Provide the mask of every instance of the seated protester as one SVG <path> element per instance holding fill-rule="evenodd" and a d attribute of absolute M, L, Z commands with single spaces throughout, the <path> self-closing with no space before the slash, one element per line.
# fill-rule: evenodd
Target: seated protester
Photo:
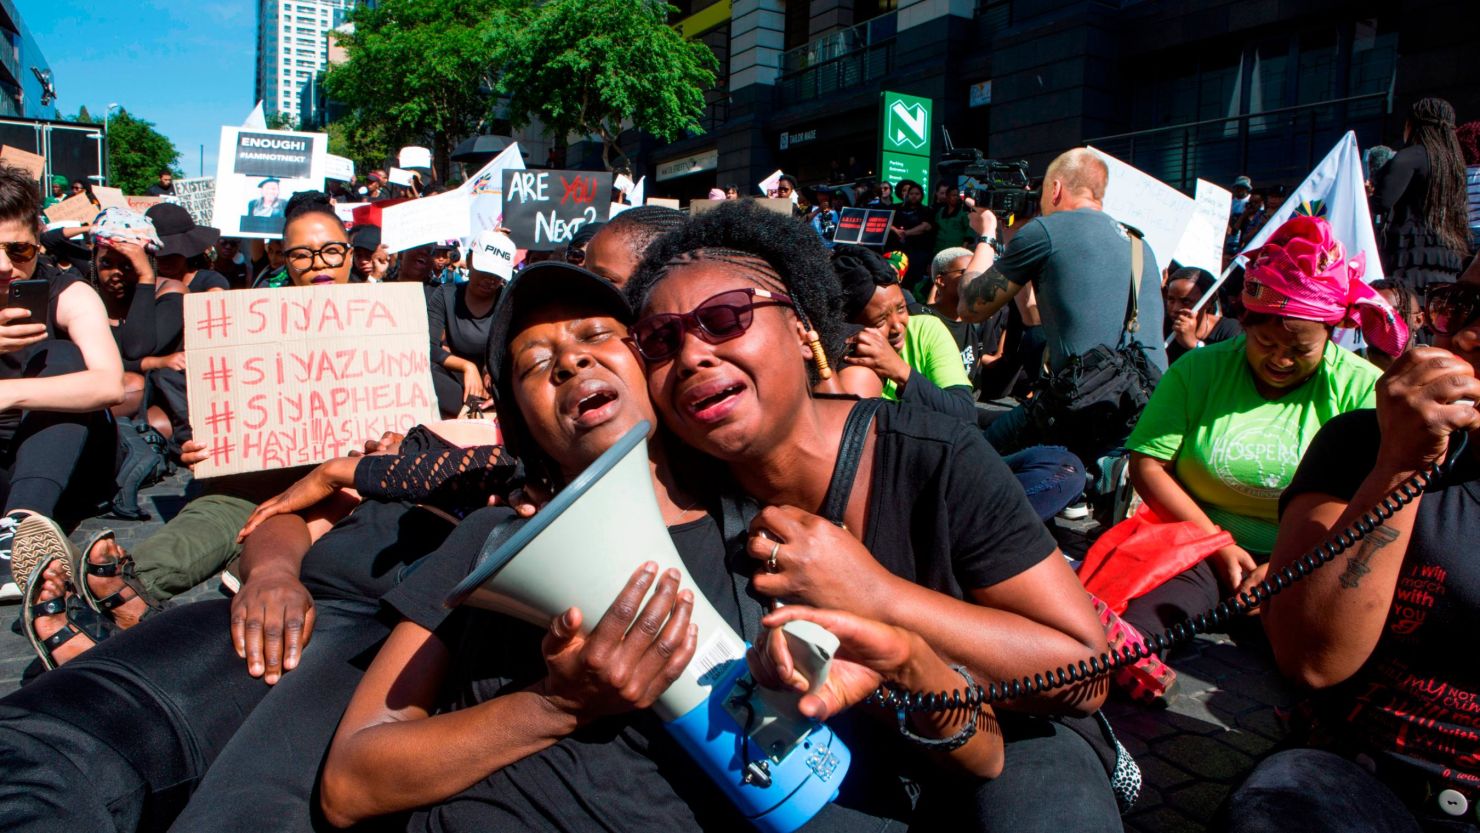
<path fill-rule="evenodd" d="M 236 289 L 249 288 L 254 274 L 251 261 L 241 249 L 241 241 L 237 239 L 221 237 L 214 247 L 211 269 L 227 278 L 229 288 Z"/>
<path fill-rule="evenodd" d="M 250 288 L 259 288 L 266 287 L 277 288 L 287 283 L 286 266 L 281 238 L 276 238 L 265 240 L 254 238 L 250 241 L 252 255 Z"/>
<path fill-rule="evenodd" d="M 387 814 L 412 811 L 397 830 L 668 830 L 731 829 L 734 812 L 646 710 L 692 658 L 700 637 L 687 624 L 694 593 L 702 592 L 737 630 L 748 619 L 773 627 L 790 617 L 827 622 L 844 642 L 836 661 L 869 680 L 861 689 L 828 689 L 825 716 L 857 701 L 882 677 L 859 658 L 874 636 L 910 657 L 901 676 L 929 688 L 959 685 L 961 679 L 915 635 L 843 614 L 800 607 L 762 619 L 761 601 L 733 585 L 718 524 L 682 471 L 682 451 L 655 436 L 650 445 L 654 489 L 663 517 L 696 587 L 679 588 L 677 574 L 640 568 L 608 611 L 565 611 L 545 629 L 473 608 L 445 609 L 444 598 L 472 567 L 485 535 L 511 511 L 496 507 L 478 511 L 384 601 L 401 617 L 345 712 L 322 772 L 320 800 L 327 821 L 342 827 Z M 622 295 L 606 282 L 563 262 L 535 264 L 515 277 L 500 300 L 488 356 L 511 437 L 532 467 L 556 485 L 568 482 L 642 419 L 656 425 L 640 362 L 623 339 L 632 315 Z M 948 737 L 974 718 L 983 731 L 940 761 L 986 777 L 1000 769 L 1001 750 L 990 709 L 969 717 L 935 717 L 916 728 L 927 737 Z M 847 780 L 840 804 L 824 810 L 818 821 L 842 830 L 871 820 L 851 806 Z M 621 664 L 599 667 L 601 656 L 615 649 L 625 655 Z M 641 597 L 651 588 L 654 599 L 638 613 Z M 572 407 L 600 396 L 597 407 Z M 863 766 L 856 755 L 851 781 Z"/>
<path fill-rule="evenodd" d="M 126 553 L 110 536 L 97 540 L 83 554 L 91 564 L 108 564 L 117 559 L 120 571 L 132 571 L 130 592 L 142 596 L 108 612 L 112 619 L 124 626 L 133 624 L 149 609 L 217 574 L 241 552 L 236 535 L 261 501 L 278 494 L 307 472 L 307 466 L 224 476 L 195 481 L 188 493 L 192 499 L 163 528 L 138 544 L 133 553 Z M 300 192 L 287 202 L 284 238 L 290 280 L 295 287 L 349 281 L 348 238 L 330 203 L 320 192 Z M 85 580 L 98 598 L 123 590 L 123 578 L 88 575 Z M 200 445 L 182 440 L 176 431 L 183 458 L 204 450 Z"/>
<path fill-rule="evenodd" d="M 224 291 L 232 287 L 227 278 L 210 268 L 211 262 L 207 254 L 220 238 L 220 232 L 216 229 L 197 225 L 187 210 L 177 204 L 161 203 L 150 207 L 145 214 L 153 223 L 163 243 L 155 255 L 159 276 L 180 281 L 189 292 Z"/>
<path fill-rule="evenodd" d="M 33 513 L 62 518 L 69 525 L 89 515 L 112 498 L 118 436 L 106 410 L 124 400 L 123 369 L 102 302 L 90 285 L 39 261 L 39 195 L 35 181 L 23 171 L 0 164 L 0 297 L 8 298 L 11 282 L 30 279 L 48 281 L 45 320 L 31 321 L 29 311 L 13 308 L 0 309 L 0 503 L 0 602 L 16 602 L 21 594 L 11 574 L 10 561 L 14 533 L 22 519 Z"/>
<path fill-rule="evenodd" d="M 353 249 L 353 265 L 351 281 L 376 283 L 388 280 L 391 269 L 391 256 L 381 239 L 381 229 L 374 225 L 358 225 L 351 231 L 350 238 Z"/>
<path fill-rule="evenodd" d="M 718 205 L 656 243 L 626 291 L 641 304 L 632 339 L 646 365 L 649 391 L 664 426 L 686 445 L 722 463 L 743 495 L 732 508 L 743 517 L 751 499 L 764 507 L 749 525 L 745 553 L 763 567 L 749 585 L 764 597 L 848 612 L 916 632 L 935 650 L 963 664 L 978 681 L 1013 679 L 1072 663 L 1105 650 L 1104 634 L 1086 595 L 1011 475 L 975 427 L 922 408 L 886 402 L 854 424 L 864 429 L 855 477 L 845 475 L 853 461 L 838 451 L 851 413 L 872 404 L 811 396 L 811 386 L 842 349 L 839 287 L 824 250 L 809 231 L 747 202 Z M 1029 696 L 997 710 L 1009 763 L 1000 777 L 975 790 L 971 811 L 987 829 L 1102 830 L 1120 826 L 1108 775 L 1116 756 L 1096 721 L 1049 718 L 1024 713 L 1088 716 L 1097 710 L 1104 688 L 1094 685 Z M 733 325 L 716 329 L 716 308 L 730 308 Z M 1037 812 L 1052 800 L 1054 813 Z"/>
<path fill-rule="evenodd" d="M 884 399 L 916 404 L 974 423 L 977 416 L 969 382 L 950 332 L 935 316 L 910 316 L 896 272 L 874 252 L 861 246 L 840 245 L 833 251 L 832 266 L 843 292 L 843 317 L 847 322 L 864 326 L 855 337 L 846 363 L 871 369 L 882 381 Z"/>
<path fill-rule="evenodd" d="M 431 340 L 432 375 L 439 409 L 444 418 L 454 418 L 466 410 L 479 412 L 492 409 L 494 403 L 485 383 L 488 330 L 494 306 L 505 281 L 495 273 L 500 267 L 496 255 L 482 251 L 486 240 L 495 232 L 484 232 L 470 251 L 470 272 L 467 282 L 444 284 L 435 294 L 428 312 L 428 321 Z"/>
<path fill-rule="evenodd" d="M 1188 267 L 1174 271 L 1163 288 L 1165 312 L 1163 337 L 1175 336 L 1166 349 L 1169 362 L 1173 362 L 1192 349 L 1232 339 L 1242 331 L 1237 320 L 1220 315 L 1217 298 L 1209 300 L 1195 314 L 1191 308 L 1214 287 L 1215 278 L 1205 270 Z"/>
<path fill-rule="evenodd" d="M 624 211 L 601 226 L 584 248 L 583 262 L 586 268 L 620 288 L 625 285 L 648 247 L 660 236 L 681 226 L 687 221 L 686 215 L 674 209 L 658 206 L 639 206 Z"/>
<path fill-rule="evenodd" d="M 1375 408 L 1336 416 L 1316 435 L 1281 501 L 1281 533 L 1270 563 L 1271 571 L 1291 566 L 1323 541 L 1351 528 L 1398 485 L 1446 458 L 1467 434 L 1467 448 L 1454 464 L 1360 542 L 1267 602 L 1262 618 L 1277 664 L 1286 675 L 1311 691 L 1309 726 L 1297 744 L 1262 761 L 1222 807 L 1217 829 L 1237 833 L 1295 828 L 1386 833 L 1393 831 L 1473 831 L 1480 776 L 1473 737 L 1480 676 L 1472 665 L 1454 659 L 1473 642 L 1477 609 L 1474 543 L 1480 532 L 1480 415 L 1473 403 L 1480 401 L 1480 275 L 1465 275 L 1453 287 L 1430 288 L 1426 312 L 1435 334 L 1435 347 L 1417 346 L 1397 358 L 1378 384 Z"/>
<path fill-rule="evenodd" d="M 1416 344 L 1428 344 L 1433 341 L 1424 324 L 1424 312 L 1418 299 L 1409 289 L 1402 284 L 1384 279 L 1380 279 L 1370 284 L 1396 311 L 1408 326 L 1409 338 L 1401 348 L 1405 351 Z M 1366 358 L 1381 370 L 1387 370 L 1396 358 L 1369 344 L 1366 350 Z"/>
<path fill-rule="evenodd" d="M 1222 598 L 1262 580 L 1276 540 L 1278 501 L 1319 427 L 1339 414 L 1371 406 L 1378 373 L 1369 363 L 1331 341 L 1332 329 L 1358 320 L 1369 342 L 1393 347 L 1406 341 L 1406 327 L 1360 278 L 1366 262 L 1360 255 L 1350 260 L 1324 220 L 1301 215 L 1286 221 L 1252 257 L 1244 282 L 1243 336 L 1191 351 L 1166 372 L 1129 439 L 1131 482 L 1146 504 L 1162 522 L 1189 521 L 1209 531 L 1227 530 L 1236 541 L 1130 604 L 1122 617 L 1143 634 L 1150 634 L 1213 606 Z"/>
<path fill-rule="evenodd" d="M 243 534 L 242 587 L 235 597 L 176 606 L 93 647 L 90 639 L 68 638 L 51 654 L 62 666 L 0 702 L 0 794 L 8 831 L 132 829 L 259 830 L 265 813 L 275 831 L 317 829 L 308 808 L 319 763 L 364 665 L 388 630 L 376 620 L 376 600 L 418 559 L 437 547 L 453 527 L 449 521 L 486 504 L 489 492 L 504 493 L 515 466 L 499 447 L 455 448 L 462 430 L 482 422 L 413 429 L 394 454 L 358 458 L 367 488 L 349 516 L 353 493 L 312 500 L 309 511 L 257 517 Z M 42 598 L 66 599 L 68 621 L 78 605 L 63 563 L 80 574 L 82 557 L 59 530 L 41 518 L 30 518 L 21 531 L 44 579 Z M 32 617 L 37 629 L 64 628 L 63 617 L 44 609 Z M 176 818 L 193 792 L 203 797 Z M 116 742 L 119 726 L 128 726 L 128 742 Z M 449 440 L 434 431 L 454 430 Z"/>
<path fill-rule="evenodd" d="M 86 280 L 91 279 L 90 265 L 92 254 L 85 238 L 91 229 L 87 223 L 79 226 L 61 227 L 43 231 L 40 237 L 41 246 L 51 258 L 55 266 L 64 273 L 75 272 L 76 276 Z"/>
<path fill-rule="evenodd" d="M 389 276 L 387 280 L 422 284 L 425 292 L 429 309 L 438 285 L 433 282 L 433 269 L 432 246 L 428 244 L 399 252 L 394 273 Z"/>
<path fill-rule="evenodd" d="M 156 278 L 154 260 L 150 253 L 161 244 L 150 219 L 127 208 L 111 207 L 100 213 L 93 224 L 96 282 L 124 365 L 126 400 L 112 410 L 120 418 L 135 417 L 145 410 L 146 372 L 168 367 L 183 372 L 183 286 L 177 281 Z M 147 417 L 168 438 L 170 429 L 169 418 L 156 405 Z"/>
<path fill-rule="evenodd" d="M 963 367 L 975 390 L 982 390 L 983 379 L 994 365 L 1001 361 L 1006 353 L 1007 329 L 1010 308 L 1005 307 L 986 321 L 976 324 L 961 320 L 958 309 L 960 284 L 972 256 L 971 250 L 960 247 L 942 249 L 932 260 L 929 271 L 931 284 L 924 303 L 910 310 L 912 314 L 932 315 L 940 320 L 951 333 L 960 352 Z"/>

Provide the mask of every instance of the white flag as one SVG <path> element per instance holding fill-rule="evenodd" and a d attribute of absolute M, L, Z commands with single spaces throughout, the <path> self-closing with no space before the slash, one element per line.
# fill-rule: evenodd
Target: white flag
<path fill-rule="evenodd" d="M 1360 252 L 1365 252 L 1366 264 L 1363 278 L 1368 284 L 1384 277 L 1366 194 L 1360 153 L 1354 132 L 1348 132 L 1269 219 L 1255 236 L 1243 246 L 1243 252 L 1259 247 L 1287 220 L 1297 213 L 1320 217 L 1330 224 L 1333 236 L 1343 244 L 1350 259 Z"/>
<path fill-rule="evenodd" d="M 242 124 L 241 126 L 245 128 L 258 129 L 267 129 L 263 103 L 260 99 L 255 107 Z"/>
<path fill-rule="evenodd" d="M 639 179 L 632 187 L 628 195 L 628 201 L 633 206 L 640 206 L 645 205 L 645 176 Z"/>
<path fill-rule="evenodd" d="M 524 170 L 523 155 L 516 141 L 507 147 L 459 187 L 459 191 L 470 195 L 470 231 L 474 234 L 501 226 L 503 198 L 502 194 L 503 172 L 507 170 Z"/>

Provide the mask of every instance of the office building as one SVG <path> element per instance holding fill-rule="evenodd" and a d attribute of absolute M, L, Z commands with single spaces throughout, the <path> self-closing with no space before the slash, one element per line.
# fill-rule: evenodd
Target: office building
<path fill-rule="evenodd" d="M 53 120 L 59 117 L 54 101 L 55 93 L 52 73 L 45 58 L 11 0 L 0 0 L 0 65 L 0 116 Z"/>
<path fill-rule="evenodd" d="M 283 114 L 295 122 L 299 119 L 303 87 L 309 86 L 328 60 L 328 41 L 326 33 L 344 23 L 347 13 L 355 4 L 354 0 L 258 0 L 258 38 L 256 84 L 256 97 L 263 102 L 265 114 L 270 118 Z"/>

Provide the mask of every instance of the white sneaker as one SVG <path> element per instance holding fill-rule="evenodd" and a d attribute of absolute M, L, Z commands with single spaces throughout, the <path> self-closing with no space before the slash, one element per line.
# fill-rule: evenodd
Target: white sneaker
<path fill-rule="evenodd" d="M 11 554 L 14 536 L 21 520 L 31 513 L 19 511 L 0 517 L 0 604 L 14 604 L 21 600 L 22 594 L 14 578 L 11 566 Z"/>
<path fill-rule="evenodd" d="M 1067 520 L 1080 520 L 1088 517 L 1091 513 L 1089 505 L 1084 502 L 1078 502 L 1065 508 L 1058 513 L 1058 516 Z"/>

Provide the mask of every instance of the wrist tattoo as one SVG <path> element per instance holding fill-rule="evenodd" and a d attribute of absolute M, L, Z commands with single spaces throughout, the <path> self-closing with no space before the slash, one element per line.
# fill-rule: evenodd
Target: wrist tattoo
<path fill-rule="evenodd" d="M 1009 281 L 994 265 L 985 271 L 976 275 L 967 277 L 963 282 L 960 289 L 969 307 L 992 304 L 1002 294 L 1009 292 Z"/>
<path fill-rule="evenodd" d="M 1361 548 L 1349 558 L 1345 569 L 1339 578 L 1342 587 L 1346 589 L 1356 589 L 1362 579 L 1371 572 L 1370 561 L 1379 550 L 1396 541 L 1399 536 L 1397 532 L 1386 526 L 1375 527 L 1363 540 Z"/>

